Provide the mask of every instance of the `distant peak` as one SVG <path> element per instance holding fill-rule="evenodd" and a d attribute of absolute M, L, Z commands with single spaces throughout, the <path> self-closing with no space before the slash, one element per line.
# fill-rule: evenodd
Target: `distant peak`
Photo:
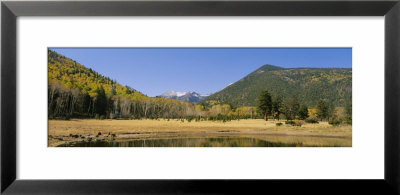
<path fill-rule="evenodd" d="M 177 92 L 173 90 L 170 90 L 166 92 L 161 95 L 162 96 L 177 96 Z"/>
<path fill-rule="evenodd" d="M 205 95 L 203 95 L 193 91 L 182 92 L 172 91 L 174 90 L 170 90 L 160 95 L 160 97 L 171 99 L 175 99 L 186 102 L 196 102 L 201 100 L 209 96 L 209 94 Z"/>

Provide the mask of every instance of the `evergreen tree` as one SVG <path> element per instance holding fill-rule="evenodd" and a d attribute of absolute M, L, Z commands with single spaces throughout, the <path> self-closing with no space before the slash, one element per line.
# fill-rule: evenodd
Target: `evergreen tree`
<path fill-rule="evenodd" d="M 283 110 L 287 120 L 291 120 L 295 119 L 296 116 L 298 112 L 299 108 L 299 104 L 297 99 L 294 95 L 293 97 L 285 99 L 284 103 L 283 104 Z"/>
<path fill-rule="evenodd" d="M 115 115 L 118 117 L 120 117 L 121 109 L 120 98 L 118 98 L 117 103 L 117 105 L 115 111 Z"/>
<path fill-rule="evenodd" d="M 111 92 L 111 96 L 116 95 L 116 87 L 113 83 L 112 85 Z"/>
<path fill-rule="evenodd" d="M 282 107 L 282 97 L 279 95 L 275 96 L 275 97 L 272 102 L 272 114 L 274 118 L 275 119 L 279 119 L 277 120 L 281 119 L 279 117 L 281 113 Z"/>
<path fill-rule="evenodd" d="M 96 89 L 97 96 L 96 96 L 94 104 L 94 109 L 96 114 L 102 115 L 106 115 L 107 102 L 107 98 L 103 87 L 101 86 L 100 88 Z"/>
<path fill-rule="evenodd" d="M 110 118 L 114 118 L 115 109 L 113 96 L 111 96 L 108 98 L 107 109 L 107 116 L 108 114 Z"/>
<path fill-rule="evenodd" d="M 85 93 L 84 95 L 83 93 L 83 108 L 82 113 L 87 113 L 85 114 L 90 115 L 91 111 L 90 108 L 91 100 L 91 96 L 90 98 L 89 94 Z"/>
<path fill-rule="evenodd" d="M 126 89 L 125 93 L 128 94 L 132 94 L 132 90 L 127 86 L 126 87 L 125 85 Z"/>
<path fill-rule="evenodd" d="M 318 101 L 316 109 L 317 109 L 316 116 L 317 114 L 317 118 L 321 119 L 319 120 L 328 119 L 329 115 L 329 106 L 327 102 L 321 99 L 321 100 Z"/>
<path fill-rule="evenodd" d="M 346 104 L 346 109 L 345 112 L 346 110 L 346 115 L 351 117 L 352 115 L 352 103 L 351 103 L 347 105 Z"/>
<path fill-rule="evenodd" d="M 267 116 L 271 113 L 272 109 L 272 99 L 268 91 L 266 90 L 260 93 L 259 99 L 259 103 L 258 107 L 259 111 L 263 116 L 266 121 L 268 120 Z"/>
<path fill-rule="evenodd" d="M 299 119 L 304 120 L 309 117 L 308 108 L 306 105 L 301 105 L 298 112 Z"/>
<path fill-rule="evenodd" d="M 352 124 L 352 103 L 348 104 L 347 103 L 345 110 L 346 115 L 345 118 L 347 124 Z"/>
<path fill-rule="evenodd" d="M 335 111 L 335 107 L 333 103 L 329 101 L 327 104 L 328 106 L 328 114 L 327 119 L 329 120 L 333 118 L 334 116 Z"/>

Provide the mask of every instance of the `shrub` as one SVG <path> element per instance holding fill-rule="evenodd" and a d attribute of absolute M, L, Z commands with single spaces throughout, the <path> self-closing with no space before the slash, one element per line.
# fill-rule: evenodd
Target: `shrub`
<path fill-rule="evenodd" d="M 280 126 L 284 125 L 280 122 L 276 123 L 276 126 Z"/>
<path fill-rule="evenodd" d="M 313 118 L 309 118 L 305 119 L 305 121 L 306 123 L 317 124 L 319 123 L 317 119 Z"/>
<path fill-rule="evenodd" d="M 301 127 L 304 123 L 304 122 L 299 120 L 295 120 L 294 122 L 294 126 L 300 126 Z"/>
<path fill-rule="evenodd" d="M 331 125 L 336 126 L 340 125 L 342 121 L 338 119 L 332 119 L 334 120 L 330 120 L 328 123 Z"/>
<path fill-rule="evenodd" d="M 347 116 L 346 118 L 345 116 L 345 120 L 346 124 L 351 125 L 352 125 L 352 117 L 351 116 Z"/>
<path fill-rule="evenodd" d="M 104 120 L 105 116 L 103 115 L 101 115 L 99 119 L 102 120 Z"/>
<path fill-rule="evenodd" d="M 298 120 L 292 121 L 294 120 L 288 120 L 290 121 L 286 121 L 285 124 L 295 126 L 301 126 L 305 123 L 302 121 Z"/>
<path fill-rule="evenodd" d="M 285 124 L 291 125 L 295 125 L 295 122 L 291 120 L 287 120 L 289 121 L 285 121 Z"/>
<path fill-rule="evenodd" d="M 193 121 L 191 120 L 196 120 L 197 119 L 196 116 L 186 116 L 186 120 L 189 122 Z"/>
<path fill-rule="evenodd" d="M 99 114 L 96 114 L 95 117 L 95 119 L 99 119 L 100 118 Z"/>

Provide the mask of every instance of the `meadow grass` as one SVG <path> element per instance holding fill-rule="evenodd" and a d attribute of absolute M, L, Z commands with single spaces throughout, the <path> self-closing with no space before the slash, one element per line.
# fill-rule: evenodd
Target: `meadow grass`
<path fill-rule="evenodd" d="M 115 141 L 121 141 L 133 139 L 153 139 L 176 138 L 199 137 L 212 137 L 225 136 L 254 138 L 270 142 L 291 143 L 300 143 L 304 146 L 335 146 L 352 147 L 352 128 L 350 125 L 334 126 L 330 125 L 326 122 L 321 122 L 317 124 L 304 124 L 301 126 L 293 126 L 284 124 L 280 126 L 275 125 L 280 121 L 272 120 L 266 121 L 259 119 L 234 120 L 225 122 L 219 121 L 191 121 L 191 122 L 174 119 L 169 120 L 165 119 L 152 120 L 148 119 L 138 120 L 114 120 L 74 119 L 69 121 L 61 120 L 49 120 L 49 130 L 48 128 L 49 141 L 48 146 L 52 147 L 70 141 L 77 141 L 82 139 L 80 138 L 73 139 L 68 136 L 71 134 L 81 135 L 87 137 L 93 137 L 100 132 L 104 135 L 109 134 L 116 134 Z"/>

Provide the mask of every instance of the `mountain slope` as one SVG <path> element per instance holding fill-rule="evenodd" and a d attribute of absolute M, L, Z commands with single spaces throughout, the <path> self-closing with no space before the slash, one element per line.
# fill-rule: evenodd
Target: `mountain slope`
<path fill-rule="evenodd" d="M 325 99 L 337 106 L 343 106 L 351 102 L 352 94 L 352 70 L 344 68 L 297 68 L 287 69 L 270 65 L 264 65 L 250 74 L 220 91 L 213 94 L 206 98 L 205 101 L 215 101 L 221 104 L 230 104 L 233 106 L 256 106 L 259 95 L 262 90 L 268 90 L 273 96 L 280 95 L 284 97 L 296 96 L 300 102 L 309 106 L 315 106 L 320 99 Z"/>
<path fill-rule="evenodd" d="M 49 84 L 55 83 L 59 83 L 65 86 L 66 88 L 77 89 L 82 93 L 86 93 L 93 97 L 96 95 L 96 90 L 101 87 L 103 87 L 106 94 L 109 94 L 121 96 L 125 96 L 131 98 L 146 98 L 148 97 L 128 86 L 124 86 L 111 79 L 107 77 L 103 76 L 95 71 L 80 64 L 75 61 L 57 53 L 51 50 L 48 50 L 48 74 Z"/>

